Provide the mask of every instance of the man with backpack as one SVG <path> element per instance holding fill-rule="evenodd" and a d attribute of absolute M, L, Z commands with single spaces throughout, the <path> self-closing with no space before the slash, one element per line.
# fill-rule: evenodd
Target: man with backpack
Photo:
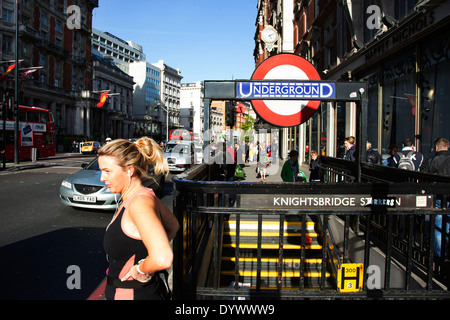
<path fill-rule="evenodd" d="M 419 152 L 415 151 L 415 148 L 411 139 L 408 138 L 404 140 L 402 150 L 398 152 L 394 155 L 394 162 L 397 168 L 419 171 L 421 165 L 423 161 L 423 155 Z"/>

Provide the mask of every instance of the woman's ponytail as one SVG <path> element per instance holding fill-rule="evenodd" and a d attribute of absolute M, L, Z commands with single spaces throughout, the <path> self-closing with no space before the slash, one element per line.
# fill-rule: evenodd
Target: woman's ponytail
<path fill-rule="evenodd" d="M 168 173 L 168 167 L 167 163 L 164 159 L 163 152 L 160 146 L 154 140 L 147 137 L 142 137 L 136 141 L 136 144 L 141 153 L 146 159 L 148 163 L 154 167 L 154 173 L 158 175 L 163 173 L 164 175 Z"/>

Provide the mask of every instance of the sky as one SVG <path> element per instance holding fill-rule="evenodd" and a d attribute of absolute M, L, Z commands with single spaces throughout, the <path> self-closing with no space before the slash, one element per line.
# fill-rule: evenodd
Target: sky
<path fill-rule="evenodd" d="M 167 65 L 176 69 L 180 68 L 183 78 L 180 82 L 185 83 L 207 80 L 223 80 L 250 79 L 255 68 L 253 53 L 255 44 L 254 39 L 256 28 L 257 0 L 127 0 L 99 0 L 99 7 L 93 10 L 93 27 L 103 32 L 108 32 L 126 41 L 130 40 L 142 46 L 147 62 L 152 63 L 164 60 Z"/>

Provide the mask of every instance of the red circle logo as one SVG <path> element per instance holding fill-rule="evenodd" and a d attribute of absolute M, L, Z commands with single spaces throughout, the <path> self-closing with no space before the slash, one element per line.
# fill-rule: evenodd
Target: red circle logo
<path fill-rule="evenodd" d="M 271 80 L 296 81 L 321 80 L 319 74 L 312 64 L 300 56 L 293 54 L 278 54 L 263 61 L 255 70 L 251 78 L 253 80 Z M 252 100 L 251 102 L 258 115 L 271 124 L 282 127 L 288 127 L 298 125 L 306 121 L 315 113 L 319 106 L 321 101 L 295 100 Z"/>

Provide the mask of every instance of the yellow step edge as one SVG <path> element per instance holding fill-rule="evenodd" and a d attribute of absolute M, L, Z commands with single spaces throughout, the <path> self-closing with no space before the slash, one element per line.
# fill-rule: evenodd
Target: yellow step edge
<path fill-rule="evenodd" d="M 249 257 L 240 257 L 238 262 L 257 262 L 257 258 Z M 285 263 L 300 263 L 301 261 L 300 259 L 292 258 L 283 258 L 282 262 Z M 261 258 L 261 262 L 265 262 L 276 263 L 278 262 L 278 258 Z M 306 264 L 307 263 L 322 263 L 322 259 L 305 259 Z M 221 260 L 224 261 L 230 261 L 234 262 L 236 260 L 235 257 L 222 257 Z"/>
<path fill-rule="evenodd" d="M 240 236 L 254 237 L 258 237 L 258 232 L 244 231 L 240 231 Z M 279 236 L 279 232 L 261 232 L 262 236 L 271 237 L 277 237 Z M 301 237 L 301 234 L 297 233 L 290 233 L 286 232 L 282 235 L 285 237 Z M 236 232 L 234 231 L 224 231 L 224 235 L 236 236 Z M 311 237 L 317 237 L 318 235 L 317 233 L 313 232 L 308 232 L 307 235 Z"/>
<path fill-rule="evenodd" d="M 302 224 L 302 222 L 294 221 L 284 221 L 284 225 L 296 225 L 301 226 Z M 258 224 L 258 221 L 256 220 L 242 220 L 241 219 L 240 224 Z M 280 224 L 279 221 L 262 221 L 262 224 L 271 225 L 278 225 Z M 236 224 L 236 220 L 227 220 L 229 221 L 225 221 L 225 223 L 232 224 Z M 313 226 L 316 224 L 313 222 L 306 222 L 306 225 L 309 226 Z"/>
<path fill-rule="evenodd" d="M 275 244 L 261 244 L 261 249 L 277 249 L 279 248 L 279 244 L 277 243 Z M 240 243 L 239 248 L 246 249 L 258 249 L 257 244 L 241 244 Z M 301 246 L 299 245 L 283 244 L 283 249 L 301 249 Z M 308 244 L 304 247 L 307 249 L 322 249 L 322 246 L 313 244 L 309 245 Z M 234 243 L 230 244 L 231 243 L 226 243 L 222 245 L 224 246 L 223 247 L 231 248 L 229 247 L 235 248 L 236 246 Z"/>
<path fill-rule="evenodd" d="M 282 272 L 282 277 L 300 277 L 300 272 L 296 271 L 286 271 Z M 261 277 L 276 277 L 278 276 L 278 272 L 276 271 L 261 271 L 260 273 Z M 256 277 L 258 272 L 256 271 L 239 271 L 239 276 L 250 277 Z M 304 276 L 307 277 L 321 277 L 321 272 L 304 272 Z M 221 275 L 225 275 L 234 276 L 236 272 L 232 271 L 223 271 L 222 270 Z M 331 276 L 329 272 L 326 272 L 324 276 L 329 277 Z"/>
<path fill-rule="evenodd" d="M 275 285 L 273 286 L 262 286 L 261 285 L 260 290 L 273 290 L 277 288 Z M 287 289 L 293 289 L 298 290 L 298 286 L 295 287 L 283 284 L 282 287 L 282 288 Z M 308 291 L 320 290 L 320 288 L 319 287 L 315 288 L 316 287 L 313 287 L 309 288 L 304 288 L 304 291 L 310 290 Z M 250 287 L 244 286 L 240 288 L 242 288 L 255 290 L 256 289 L 256 285 L 251 285 Z M 220 288 L 230 288 L 227 286 L 220 286 Z"/>

